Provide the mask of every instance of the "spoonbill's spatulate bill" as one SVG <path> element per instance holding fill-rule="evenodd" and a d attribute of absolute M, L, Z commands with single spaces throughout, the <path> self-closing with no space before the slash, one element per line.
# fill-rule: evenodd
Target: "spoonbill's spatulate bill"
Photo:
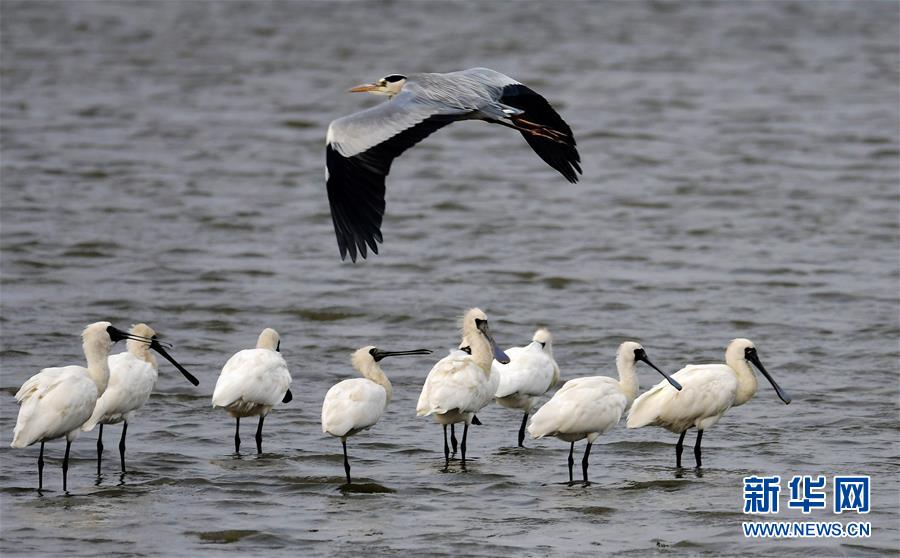
<path fill-rule="evenodd" d="M 518 446 L 523 447 L 526 427 L 529 414 L 537 398 L 555 386 L 559 378 L 560 371 L 552 352 L 552 336 L 547 328 L 541 328 L 534 333 L 532 343 L 524 347 L 512 347 L 504 351 L 510 359 L 508 365 L 493 361 L 493 373 L 499 376 L 499 384 L 495 396 L 497 403 L 503 407 L 525 411 L 518 434 Z"/>
<path fill-rule="evenodd" d="M 346 444 L 347 438 L 371 427 L 379 421 L 392 397 L 392 385 L 378 363 L 386 357 L 405 355 L 422 355 L 431 354 L 431 350 L 421 349 L 402 351 L 384 351 L 372 346 L 366 346 L 357 350 L 352 357 L 352 366 L 365 377 L 344 380 L 331 387 L 326 394 L 323 404 L 321 418 L 323 432 L 341 439 L 344 456 L 344 465 L 347 483 L 351 484 L 350 467 Z"/>
<path fill-rule="evenodd" d="M 552 435 L 571 444 L 568 460 L 569 482 L 573 482 L 574 442 L 586 438 L 587 444 L 582 462 L 583 482 L 588 483 L 588 460 L 592 444 L 601 435 L 612 429 L 619 421 L 622 414 L 635 398 L 639 389 L 636 368 L 636 361 L 645 362 L 665 377 L 664 383 L 670 383 L 674 391 L 682 388 L 677 382 L 650 362 L 643 347 L 635 342 L 628 341 L 621 344 L 617 352 L 616 363 L 619 379 L 603 376 L 582 377 L 568 381 L 535 414 L 528 428 L 534 439 Z"/>
<path fill-rule="evenodd" d="M 775 381 L 760 362 L 755 345 L 748 339 L 738 338 L 730 341 L 725 354 L 725 364 L 688 365 L 674 374 L 673 378 L 683 386 L 682 391 L 676 391 L 663 381 L 643 394 L 634 402 L 627 419 L 627 428 L 636 428 L 653 425 L 662 427 L 680 435 L 676 448 L 676 466 L 680 468 L 683 443 L 687 430 L 693 427 L 699 429 L 694 449 L 696 467 L 701 467 L 701 441 L 704 430 L 714 426 L 729 408 L 741 405 L 753 398 L 757 390 L 757 378 L 748 363 L 753 363 L 772 385 L 780 399 L 787 405 L 792 399 Z"/>
<path fill-rule="evenodd" d="M 256 348 L 239 351 L 228 360 L 223 368 L 217 381 L 212 399 L 213 406 L 225 409 L 236 421 L 234 441 L 235 445 L 235 452 L 239 453 L 241 443 L 239 434 L 240 418 L 254 416 L 260 416 L 255 439 L 258 453 L 262 454 L 262 431 L 264 419 L 271 409 L 280 402 L 286 403 L 292 400 L 292 394 L 289 388 L 292 380 L 285 361 L 280 352 L 280 337 L 274 329 L 265 328 L 259 336 Z"/>
<path fill-rule="evenodd" d="M 462 349 L 455 350 L 435 364 L 427 377 L 417 404 L 417 416 L 432 415 L 437 423 L 443 425 L 445 465 L 449 465 L 450 454 L 447 437 L 447 425 L 463 422 L 464 430 L 460 447 L 462 464 L 465 465 L 467 433 L 476 412 L 491 402 L 496 391 L 499 378 L 490 370 L 493 359 L 506 364 L 510 360 L 497 346 L 490 333 L 487 317 L 484 312 L 476 307 L 466 312 L 462 325 Z"/>
<path fill-rule="evenodd" d="M 195 386 L 199 384 L 198 380 L 169 355 L 158 339 L 154 330 L 145 324 L 141 323 L 132 326 L 129 333 L 135 337 L 127 340 L 127 351 L 108 357 L 109 379 L 107 388 L 99 398 L 90 417 L 82 427 L 82 431 L 91 431 L 99 423 L 99 431 L 97 443 L 97 474 L 100 475 L 101 468 L 103 425 L 123 422 L 122 432 L 119 444 L 121 471 L 125 473 L 125 440 L 128 426 L 135 414 L 147 401 L 155 385 L 158 375 L 158 364 L 149 349 L 153 349 L 169 361 Z"/>
<path fill-rule="evenodd" d="M 451 73 L 425 73 L 387 76 L 374 83 L 353 87 L 351 92 L 365 92 L 390 97 L 389 101 L 369 109 L 333 121 L 328 128 L 326 143 L 326 183 L 333 221 L 342 260 L 349 254 L 353 262 L 359 254 L 365 259 L 368 249 L 378 254 L 378 243 L 382 242 L 381 225 L 385 209 L 385 181 L 393 159 L 435 131 L 453 122 L 476 119 L 503 125 L 518 130 L 539 157 L 573 183 L 577 182 L 581 169 L 575 139 L 569 126 L 542 96 L 508 76 L 486 68 L 475 68 Z"/>
<path fill-rule="evenodd" d="M 148 343 L 151 339 L 141 338 L 115 328 L 108 322 L 96 322 L 86 327 L 82 333 L 83 349 L 87 362 L 87 367 L 74 365 L 44 369 L 27 380 L 15 395 L 20 407 L 11 448 L 23 448 L 40 441 L 41 448 L 38 460 L 39 483 L 38 490 L 42 489 L 43 454 L 45 442 L 66 436 L 65 456 L 62 464 L 63 480 L 63 490 L 67 490 L 67 476 L 70 447 L 83 425 L 91 416 L 97 401 L 107 388 L 109 378 L 108 355 L 113 344 L 122 339 L 133 339 Z"/>

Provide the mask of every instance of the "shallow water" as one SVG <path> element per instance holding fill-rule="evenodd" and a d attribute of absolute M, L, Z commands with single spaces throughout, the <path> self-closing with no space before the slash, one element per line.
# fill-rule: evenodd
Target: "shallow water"
<path fill-rule="evenodd" d="M 324 556 L 342 553 L 460 555 L 769 555 L 779 550 L 805 556 L 890 554 L 898 549 L 898 155 L 898 8 L 896 2 L 608 3 L 408 3 L 2 2 L 2 179 L 0 485 L 3 554 L 90 556 L 115 552 L 134 556 L 246 554 Z M 763 363 L 795 398 L 785 407 L 762 379 L 758 395 L 705 434 L 703 474 L 673 469 L 675 436 L 660 429 L 614 430 L 593 447 L 590 487 L 565 485 L 567 444 L 554 440 L 528 441 L 525 451 L 514 448 L 519 415 L 491 405 L 469 439 L 470 467 L 443 470 L 440 427 L 414 415 L 417 393 L 432 363 L 457 342 L 456 318 L 474 304 L 487 310 L 499 344 L 523 345 L 539 323 L 551 327 L 563 377 L 614 373 L 615 347 L 624 339 L 640 339 L 655 363 L 671 371 L 688 362 L 720 361 L 725 343 L 738 335 L 756 340 Z M 328 121 L 378 101 L 343 93 L 357 83 L 394 72 L 445 71 L 483 65 L 508 73 L 546 94 L 574 128 L 586 171 L 582 183 L 569 186 L 508 130 L 470 121 L 439 132 L 398 160 L 390 177 L 382 254 L 356 266 L 339 261 L 323 185 L 323 137 Z M 10 451 L 17 386 L 44 366 L 82 362 L 78 333 L 85 324 L 101 318 L 123 326 L 145 320 L 177 346 L 171 352 L 202 381 L 196 390 L 164 363 L 157 391 L 128 431 L 129 474 L 117 474 L 116 427 L 108 427 L 103 477 L 94 477 L 94 432 L 74 443 L 69 495 L 60 494 L 61 442 L 47 444 L 44 495 L 35 494 L 37 447 Z M 871 539 L 748 542 L 741 535 L 741 478 L 750 474 L 855 474 L 874 478 Z M 230 354 L 251 345 L 264 326 L 278 328 L 294 378 L 294 401 L 268 416 L 263 456 L 232 454 L 232 421 L 209 406 L 216 375 Z M 321 434 L 317 414 L 328 386 L 353 374 L 348 353 L 367 343 L 390 349 L 432 347 L 435 356 L 385 360 L 396 396 L 381 424 L 349 443 L 357 492 L 343 491 L 340 443 Z M 645 387 L 659 378 L 647 368 L 638 371 Z M 815 511 L 809 519 L 860 519 Z M 252 447 L 253 421 L 245 421 L 244 444 Z"/>

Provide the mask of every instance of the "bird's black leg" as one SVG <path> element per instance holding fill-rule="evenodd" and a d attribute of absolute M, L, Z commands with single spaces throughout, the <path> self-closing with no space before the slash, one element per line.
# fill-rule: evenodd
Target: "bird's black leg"
<path fill-rule="evenodd" d="M 523 442 L 524 442 L 527 420 L 529 416 L 529 412 L 526 412 L 523 417 L 519 431 L 518 436 L 518 447 L 524 447 Z"/>
<path fill-rule="evenodd" d="M 464 423 L 464 429 L 462 439 L 460 444 L 461 460 L 461 464 L 465 467 L 466 453 L 466 444 L 468 428 L 469 427 L 468 423 Z"/>
<path fill-rule="evenodd" d="M 240 417 L 236 417 L 236 425 L 234 438 L 235 448 L 235 453 L 239 453 L 239 450 L 241 442 L 239 435 L 239 431 Z"/>
<path fill-rule="evenodd" d="M 451 437 L 452 451 L 452 455 L 455 456 L 458 448 L 458 443 L 457 439 L 455 435 L 455 426 L 452 422 L 450 426 L 451 430 Z"/>
<path fill-rule="evenodd" d="M 67 438 L 65 454 L 62 467 L 63 475 L 63 487 L 64 493 L 67 489 L 67 476 L 69 456 L 71 443 Z"/>
<path fill-rule="evenodd" d="M 43 454 L 44 452 L 44 442 L 42 441 L 38 460 L 39 484 L 38 491 L 42 491 L 42 474 L 44 466 Z"/>
<path fill-rule="evenodd" d="M 694 448 L 694 452 L 696 463 L 696 467 L 699 469 L 701 466 L 701 442 L 703 430 L 698 430 L 698 432 Z"/>
<path fill-rule="evenodd" d="M 445 463 L 445 467 L 449 466 L 450 451 L 448 443 L 447 430 L 447 425 L 445 424 L 443 425 L 444 447 Z"/>
<path fill-rule="evenodd" d="M 121 472 L 125 474 L 125 448 L 126 450 L 125 441 L 128 423 L 124 420 L 122 432 L 119 444 L 119 448 L 121 468 Z"/>
<path fill-rule="evenodd" d="M 573 455 L 574 451 L 574 440 L 570 445 L 570 452 L 568 458 L 569 483 L 573 483 L 573 473 L 574 459 Z"/>
<path fill-rule="evenodd" d="M 258 426 L 256 433 L 255 439 L 256 441 L 258 455 L 262 453 L 262 431 L 264 419 L 264 415 L 260 415 Z"/>
<path fill-rule="evenodd" d="M 676 467 L 681 469 L 681 458 L 683 450 L 683 443 L 687 430 L 682 432 L 676 445 Z"/>
<path fill-rule="evenodd" d="M 346 439 L 342 437 L 342 442 L 344 457 L 344 465 L 347 482 L 349 486 L 351 483 L 350 470 L 350 466 L 347 453 L 346 443 Z"/>
<path fill-rule="evenodd" d="M 583 458 L 582 462 L 583 476 L 583 481 L 586 485 L 588 482 L 588 467 L 589 463 L 588 460 L 592 445 L 592 443 L 588 441 L 586 448 Z"/>
<path fill-rule="evenodd" d="M 101 472 L 101 461 L 103 449 L 104 447 L 102 442 L 103 428 L 102 422 L 99 426 L 99 432 L 97 444 L 98 463 L 97 464 L 97 475 L 100 476 Z"/>

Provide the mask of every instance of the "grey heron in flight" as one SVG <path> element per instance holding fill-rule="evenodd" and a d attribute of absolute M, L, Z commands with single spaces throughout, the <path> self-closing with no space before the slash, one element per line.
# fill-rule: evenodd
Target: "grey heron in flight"
<path fill-rule="evenodd" d="M 363 111 L 337 119 L 329 125 L 326 141 L 326 183 L 333 221 L 342 260 L 349 254 L 354 263 L 358 254 L 366 259 L 368 249 L 378 254 L 377 242 L 384 242 L 380 229 L 385 208 L 385 180 L 393 159 L 435 131 L 455 121 L 477 119 L 505 126 L 519 131 L 538 156 L 572 183 L 576 183 L 581 172 L 579 156 L 571 129 L 544 97 L 508 76 L 486 68 L 475 68 L 451 73 L 391 74 L 374 83 L 353 87 L 350 92 L 366 92 L 390 97 L 389 101 Z"/>

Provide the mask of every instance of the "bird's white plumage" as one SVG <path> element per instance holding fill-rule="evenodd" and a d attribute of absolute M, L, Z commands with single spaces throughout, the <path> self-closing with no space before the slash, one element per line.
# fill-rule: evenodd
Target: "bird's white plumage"
<path fill-rule="evenodd" d="M 268 413 L 270 409 L 282 400 L 292 381 L 285 361 L 278 352 L 268 349 L 247 349 L 238 352 L 229 359 L 222 370 L 216 384 L 212 400 L 213 406 L 225 408 L 232 416 L 245 417 Z"/>
<path fill-rule="evenodd" d="M 744 358 L 745 349 L 755 347 L 751 341 L 739 338 L 732 341 L 726 350 L 726 364 L 688 365 L 671 376 L 683 386 L 682 391 L 677 391 L 665 382 L 661 382 L 639 397 L 632 406 L 626 424 L 630 429 L 653 425 L 660 426 L 673 432 L 680 433 L 692 427 L 704 430 L 713 426 L 730 407 L 741 405 L 753 397 L 757 388 L 756 376 Z"/>
<path fill-rule="evenodd" d="M 257 348 L 242 350 L 233 355 L 225 364 L 216 383 L 212 399 L 213 406 L 223 408 L 231 415 L 238 418 L 259 415 L 265 415 L 277 404 L 282 401 L 292 381 L 286 362 L 280 353 L 276 351 L 278 337 L 275 331 L 267 328 L 260 336 Z"/>
<path fill-rule="evenodd" d="M 536 397 L 545 393 L 557 383 L 560 373 L 559 368 L 552 355 L 552 346 L 549 332 L 545 329 L 540 329 L 535 333 L 533 342 L 524 347 L 512 347 L 505 351 L 510 360 L 509 364 L 501 364 L 495 360 L 492 364 L 492 373 L 498 377 L 498 387 L 495 394 L 498 403 L 505 407 L 530 411 Z"/>
<path fill-rule="evenodd" d="M 737 390 L 737 380 L 732 370 L 725 364 L 711 364 L 707 365 L 689 365 L 671 376 L 684 387 L 680 392 L 664 380 L 640 396 L 633 405 L 627 420 L 627 427 L 634 428 L 651 425 L 657 425 L 679 434 L 692 426 L 704 430 L 714 425 L 734 403 Z"/>
<path fill-rule="evenodd" d="M 490 403 L 496 390 L 497 375 L 489 374 L 473 359 L 472 355 L 458 349 L 452 351 L 445 357 L 436 363 L 429 373 L 423 386 L 416 408 L 418 416 L 441 415 L 454 411 L 469 415 L 467 421 L 471 420 L 471 415 Z"/>
<path fill-rule="evenodd" d="M 339 437 L 349 436 L 369 428 L 377 423 L 383 414 L 388 401 L 386 390 L 380 385 L 366 378 L 354 378 L 341 381 L 329 389 L 324 399 L 321 417 L 323 433 Z"/>
<path fill-rule="evenodd" d="M 77 436 L 81 425 L 90 418 L 98 397 L 98 391 L 95 384 L 87 374 L 87 368 L 73 365 L 59 368 L 47 368 L 27 380 L 16 394 L 16 400 L 21 404 L 11 447 L 22 448 L 39 441 L 48 441 L 65 435 L 68 441 L 73 441 Z"/>
<path fill-rule="evenodd" d="M 470 424 L 475 413 L 491 402 L 498 386 L 499 377 L 492 373 L 491 365 L 496 347 L 487 330 L 487 316 L 479 308 L 471 308 L 462 319 L 462 338 L 460 349 L 452 350 L 449 354 L 434 365 L 427 377 L 419 397 L 416 410 L 418 416 L 432 416 L 439 424 L 451 424 L 459 422 Z M 461 349 L 467 346 L 469 353 Z"/>
<path fill-rule="evenodd" d="M 97 401 L 92 414 L 82 427 L 82 431 L 92 431 L 97 424 L 115 424 L 124 420 L 131 422 L 136 411 L 145 404 L 149 398 L 156 383 L 158 375 L 156 363 L 145 360 L 129 351 L 109 356 L 110 379 L 107 389 Z"/>
<path fill-rule="evenodd" d="M 11 447 L 18 448 L 26 447 L 36 442 L 44 442 L 63 436 L 70 442 L 76 438 L 82 424 L 90 418 L 97 400 L 107 387 L 109 376 L 107 358 L 113 343 L 107 329 L 112 325 L 108 322 L 97 322 L 86 327 L 82 334 L 83 348 L 88 366 L 84 367 L 75 365 L 47 368 L 27 380 L 18 391 L 15 397 L 20 406 Z"/>
<path fill-rule="evenodd" d="M 599 376 L 572 379 L 565 383 L 561 389 L 534 414 L 528 429 L 533 438 L 552 436 L 571 442 L 586 438 L 591 442 L 614 427 L 629 403 L 629 399 L 621 389 L 618 381 L 612 378 Z"/>
<path fill-rule="evenodd" d="M 618 423 L 622 415 L 637 395 L 639 387 L 636 371 L 636 353 L 644 354 L 642 346 L 634 341 L 626 341 L 620 345 L 617 351 L 616 363 L 619 379 L 603 376 L 576 378 L 565 383 L 533 416 L 528 430 L 534 438 L 553 436 L 571 443 L 586 437 L 590 444 L 599 436 L 609 431 Z"/>

